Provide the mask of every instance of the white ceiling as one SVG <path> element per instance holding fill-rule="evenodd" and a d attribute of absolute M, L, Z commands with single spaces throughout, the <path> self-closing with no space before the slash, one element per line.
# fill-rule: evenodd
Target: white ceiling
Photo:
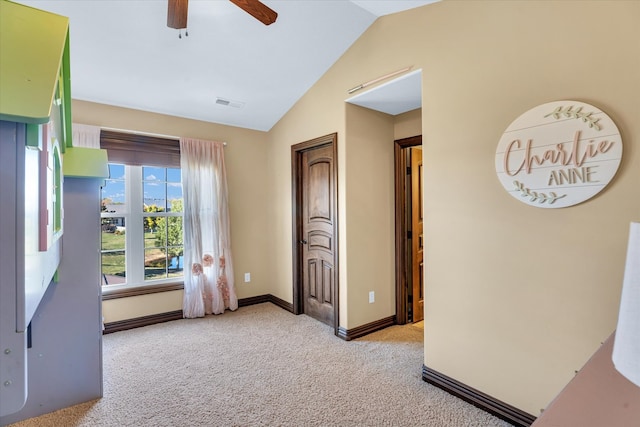
<path fill-rule="evenodd" d="M 346 102 L 386 113 L 392 115 L 397 115 L 405 112 L 414 110 L 421 107 L 421 70 L 415 70 L 375 87 L 371 90 L 365 91 L 346 100 Z"/>
<path fill-rule="evenodd" d="M 363 1 L 335 0 L 263 0 L 265 4 L 278 12 L 278 20 L 270 26 L 264 25 L 227 0 L 191 0 L 189 4 L 188 37 L 178 38 L 178 31 L 166 26 L 167 0 L 21 0 L 17 2 L 70 17 L 72 97 L 77 99 L 265 131 L 269 130 L 339 58 L 378 17 L 431 3 L 437 0 L 412 0 L 404 1 L 382 0 Z M 215 101 L 219 98 L 231 102 L 232 106 L 222 106 Z"/>

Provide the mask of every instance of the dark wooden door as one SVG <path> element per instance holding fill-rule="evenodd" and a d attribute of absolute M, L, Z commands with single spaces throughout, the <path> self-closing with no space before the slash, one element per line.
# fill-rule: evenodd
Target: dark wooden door
<path fill-rule="evenodd" d="M 422 321 L 424 317 L 424 312 L 423 308 L 424 304 L 423 255 L 423 214 L 422 191 L 422 147 L 411 147 L 411 154 L 411 224 L 412 236 L 411 243 L 412 265 L 411 269 L 413 290 L 412 294 L 413 314 L 413 322 Z"/>
<path fill-rule="evenodd" d="M 412 147 L 422 148 L 422 136 L 414 136 L 394 141 L 395 175 L 395 214 L 396 221 L 395 228 L 396 246 L 396 320 L 398 324 L 405 324 L 423 319 L 423 313 L 424 289 L 424 281 L 422 271 L 423 266 L 422 195 L 422 160 L 412 170 Z M 414 207 L 420 209 L 414 216 Z M 421 218 L 414 224 L 413 218 Z M 420 159 L 423 152 L 420 150 Z M 413 156 L 416 161 L 418 156 Z"/>
<path fill-rule="evenodd" d="M 334 326 L 335 283 L 336 278 L 335 263 L 335 227 L 336 223 L 334 170 L 333 145 L 324 145 L 303 152 L 301 158 L 301 217 L 302 221 L 300 238 L 302 267 L 302 292 L 303 312 L 329 325 Z"/>

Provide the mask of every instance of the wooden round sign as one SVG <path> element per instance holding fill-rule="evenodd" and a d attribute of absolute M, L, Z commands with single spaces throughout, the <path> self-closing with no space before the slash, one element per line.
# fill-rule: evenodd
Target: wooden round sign
<path fill-rule="evenodd" d="M 622 156 L 622 139 L 614 122 L 601 110 L 591 105 L 576 101 L 556 101 L 538 106 L 519 116 L 503 133 L 496 150 L 495 165 L 498 178 L 506 190 L 515 198 L 528 205 L 545 208 L 561 208 L 578 204 L 591 198 L 604 189 L 613 178 L 620 164 Z"/>

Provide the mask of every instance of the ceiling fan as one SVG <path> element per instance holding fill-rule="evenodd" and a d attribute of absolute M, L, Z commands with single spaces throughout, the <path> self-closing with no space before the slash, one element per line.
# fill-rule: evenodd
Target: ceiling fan
<path fill-rule="evenodd" d="M 278 14 L 260 1 L 256 0 L 229 0 L 261 22 L 266 25 L 270 25 L 276 21 Z M 167 26 L 176 29 L 183 29 L 187 28 L 188 0 L 168 0 L 168 5 Z"/>

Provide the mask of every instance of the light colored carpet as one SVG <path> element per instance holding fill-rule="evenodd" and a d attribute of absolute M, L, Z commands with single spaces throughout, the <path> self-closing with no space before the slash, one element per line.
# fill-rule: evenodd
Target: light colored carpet
<path fill-rule="evenodd" d="M 181 320 L 104 335 L 104 397 L 12 425 L 16 427 L 127 426 L 415 426 L 504 427 L 508 424 L 421 380 L 423 358 L 423 328 L 414 325 L 394 326 L 348 343 L 334 336 L 331 328 L 304 315 L 295 316 L 268 302 L 201 319 Z"/>

